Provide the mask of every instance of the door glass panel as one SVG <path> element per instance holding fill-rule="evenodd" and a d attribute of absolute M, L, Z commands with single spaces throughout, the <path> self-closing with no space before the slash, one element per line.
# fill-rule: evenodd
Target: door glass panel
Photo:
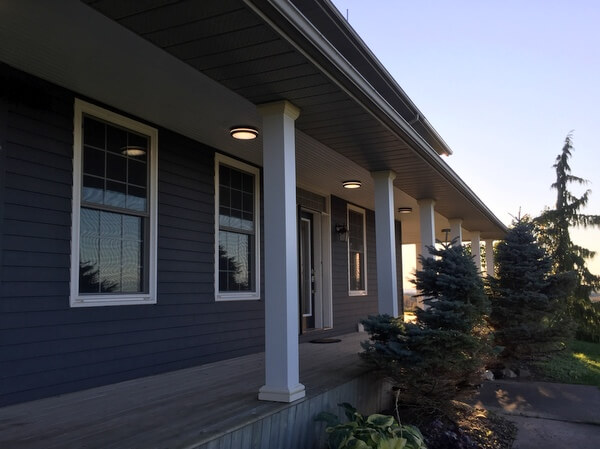
<path fill-rule="evenodd" d="M 311 245 L 310 220 L 302 219 L 300 227 L 300 261 L 301 295 L 301 311 L 304 316 L 312 316 L 312 291 L 311 278 L 312 274 L 311 269 Z"/>

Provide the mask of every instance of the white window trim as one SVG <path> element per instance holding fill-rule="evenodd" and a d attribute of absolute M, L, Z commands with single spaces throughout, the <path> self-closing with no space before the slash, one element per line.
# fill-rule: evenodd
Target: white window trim
<path fill-rule="evenodd" d="M 364 257 L 364 284 L 365 288 L 362 290 L 351 290 L 351 286 L 350 263 L 350 247 L 349 249 L 350 242 L 349 235 L 347 241 L 348 272 L 348 296 L 365 296 L 368 294 L 367 259 L 367 252 L 366 229 L 366 213 L 365 209 L 355 206 L 351 204 L 347 204 L 347 215 L 346 219 L 349 227 L 349 214 L 351 210 L 358 213 L 362 214 L 363 222 L 363 235 Z"/>
<path fill-rule="evenodd" d="M 157 302 L 156 288 L 157 280 L 156 270 L 157 264 L 157 205 L 158 173 L 158 133 L 156 129 L 79 99 L 75 99 L 74 114 L 73 192 L 72 213 L 70 305 L 76 307 L 153 304 Z M 91 116 L 140 133 L 150 137 L 150 155 L 149 218 L 150 226 L 148 247 L 149 255 L 148 262 L 149 290 L 147 294 L 95 295 L 83 295 L 79 293 L 79 265 L 80 217 L 82 178 L 82 126 L 84 113 Z"/>
<path fill-rule="evenodd" d="M 215 243 L 215 247 L 214 251 L 215 255 L 214 283 L 215 301 L 259 300 L 261 298 L 260 283 L 260 275 L 261 271 L 260 262 L 260 250 L 261 246 L 260 233 L 260 169 L 219 153 L 215 153 Z M 219 166 L 222 164 L 254 175 L 255 183 L 254 188 L 255 200 L 254 198 L 255 222 L 255 250 L 254 261 L 255 265 L 254 276 L 254 280 L 255 290 L 248 292 L 219 292 L 219 285 L 219 207 L 220 203 L 219 192 Z"/>

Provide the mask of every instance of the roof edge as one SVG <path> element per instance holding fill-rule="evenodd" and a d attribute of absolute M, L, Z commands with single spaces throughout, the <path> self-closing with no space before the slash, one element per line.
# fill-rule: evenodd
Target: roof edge
<path fill-rule="evenodd" d="M 360 73 L 323 35 L 302 13 L 299 9 L 288 0 L 243 0 L 245 4 L 267 22 L 284 38 L 308 58 L 334 82 L 368 110 L 370 109 L 360 97 L 366 100 L 384 116 L 371 113 L 400 138 L 406 140 L 411 144 L 417 155 L 421 157 L 432 166 L 470 202 L 504 233 L 508 229 L 458 175 L 452 169 L 429 144 L 385 99 Z M 285 21 L 284 25 L 291 25 L 295 31 L 309 44 L 310 49 L 316 49 L 321 60 L 325 59 L 335 70 L 344 76 L 349 83 L 344 84 L 319 62 L 315 56 L 311 54 L 285 31 L 277 20 L 282 17 Z M 331 2 L 322 3 L 330 8 L 335 8 Z M 361 45 L 366 48 L 366 44 L 360 39 Z M 371 51 L 367 49 L 369 54 L 373 55 Z M 386 71 L 388 77 L 392 76 Z"/>

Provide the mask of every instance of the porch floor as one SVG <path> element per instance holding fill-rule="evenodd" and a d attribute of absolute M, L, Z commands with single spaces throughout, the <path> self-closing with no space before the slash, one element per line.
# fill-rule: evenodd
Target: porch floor
<path fill-rule="evenodd" d="M 259 401 L 257 397 L 258 389 L 264 384 L 264 352 L 168 373 L 133 380 L 21 404 L 0 408 L 0 447 L 7 449 L 28 448 L 178 448 L 198 446 L 268 415 L 276 413 L 291 405 Z M 300 343 L 300 380 L 305 386 L 308 399 L 362 375 L 367 370 L 356 354 L 361 351 L 360 342 L 367 339 L 367 334 L 359 332 L 340 336 L 341 342 L 330 344 Z"/>

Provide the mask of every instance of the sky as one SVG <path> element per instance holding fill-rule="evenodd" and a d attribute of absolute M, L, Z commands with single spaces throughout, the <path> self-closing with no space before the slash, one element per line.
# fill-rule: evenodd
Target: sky
<path fill-rule="evenodd" d="M 566 135 L 572 131 L 574 146 L 571 162 L 572 174 L 590 180 L 588 187 L 571 186 L 573 193 L 580 195 L 586 187 L 593 190 L 585 214 L 600 214 L 600 28 L 600 1 L 592 0 L 495 0 L 420 0 L 333 0 L 334 4 L 425 116 L 454 152 L 446 161 L 499 218 L 508 226 L 518 213 L 536 216 L 547 206 L 553 206 L 556 192 L 549 187 L 555 181 L 554 160 L 562 149 Z M 599 253 L 588 265 L 594 274 L 600 274 L 600 229 L 571 232 L 575 242 Z"/>

